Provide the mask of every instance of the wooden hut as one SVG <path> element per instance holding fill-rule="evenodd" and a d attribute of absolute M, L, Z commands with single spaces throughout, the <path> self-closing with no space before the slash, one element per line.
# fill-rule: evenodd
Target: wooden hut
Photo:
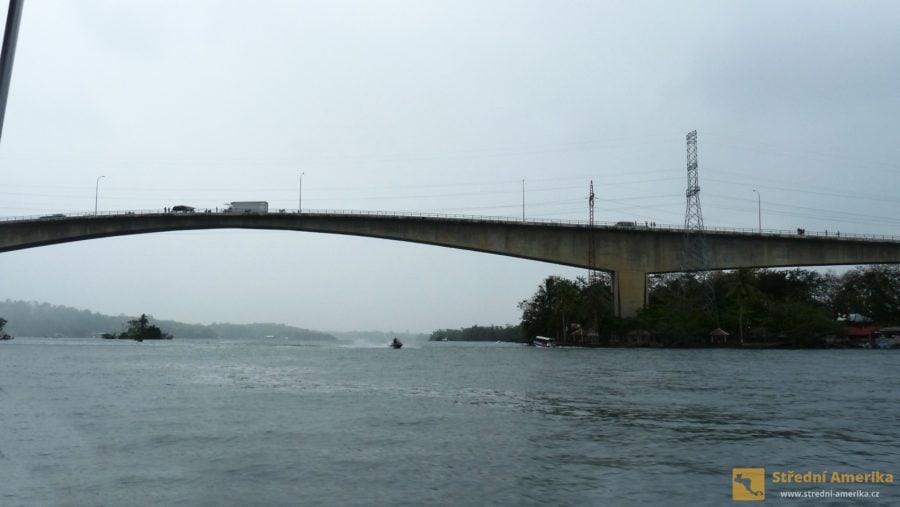
<path fill-rule="evenodd" d="M 728 333 L 720 328 L 716 328 L 709 332 L 710 344 L 727 344 Z"/>

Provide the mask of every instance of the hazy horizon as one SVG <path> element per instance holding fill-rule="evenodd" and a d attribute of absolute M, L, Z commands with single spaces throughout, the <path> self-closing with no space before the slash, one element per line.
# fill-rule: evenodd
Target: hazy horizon
<path fill-rule="evenodd" d="M 339 330 L 319 329 L 312 327 L 300 327 L 282 322 L 266 321 L 241 322 L 227 321 L 195 322 L 169 318 L 165 316 L 159 316 L 144 312 L 152 323 L 159 322 L 175 322 L 180 324 L 205 326 L 226 325 L 265 325 L 269 324 L 281 325 L 323 333 L 344 336 L 357 334 L 389 334 L 426 336 L 439 328 L 426 332 L 420 332 L 397 329 L 365 329 Z M 141 313 L 133 314 L 118 314 L 114 315 L 97 312 L 89 308 L 82 308 L 65 305 L 59 305 L 49 301 L 38 301 L 6 300 L 6 302 L 39 305 L 45 304 L 55 307 L 59 307 L 79 311 L 85 311 L 105 317 L 131 319 L 138 317 Z M 7 327 L 13 328 L 16 322 L 8 322 Z M 518 322 L 509 324 L 517 326 Z M 502 326 L 508 325 L 508 324 L 496 324 Z M 0 318 L 5 316 L 1 313 Z"/>

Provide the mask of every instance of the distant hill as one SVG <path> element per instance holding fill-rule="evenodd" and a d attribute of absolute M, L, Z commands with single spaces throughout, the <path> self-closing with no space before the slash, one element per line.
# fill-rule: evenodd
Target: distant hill
<path fill-rule="evenodd" d="M 135 316 L 110 316 L 64 306 L 35 302 L 13 301 L 7 300 L 0 303 L 0 316 L 8 321 L 6 325 L 6 332 L 14 336 L 35 337 L 88 337 L 99 336 L 104 333 L 121 331 L 129 320 L 136 318 Z M 268 323 L 239 324 L 217 323 L 209 325 L 181 323 L 176 321 L 155 319 L 151 317 L 153 323 L 177 339 L 205 338 L 212 339 L 226 339 L 278 337 L 310 341 L 336 341 L 335 337 L 330 334 L 280 324 Z"/>

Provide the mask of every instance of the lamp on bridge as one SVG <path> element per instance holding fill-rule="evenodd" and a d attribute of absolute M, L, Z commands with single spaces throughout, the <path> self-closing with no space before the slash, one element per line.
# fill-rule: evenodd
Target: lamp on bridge
<path fill-rule="evenodd" d="M 100 179 L 104 178 L 106 176 L 99 176 L 96 181 L 95 188 L 95 209 L 94 214 L 96 215 L 98 211 L 98 199 L 99 185 Z"/>
<path fill-rule="evenodd" d="M 299 184 L 299 188 L 298 209 L 298 213 L 302 212 L 302 178 L 305 173 L 306 172 L 301 172 L 300 175 Z"/>

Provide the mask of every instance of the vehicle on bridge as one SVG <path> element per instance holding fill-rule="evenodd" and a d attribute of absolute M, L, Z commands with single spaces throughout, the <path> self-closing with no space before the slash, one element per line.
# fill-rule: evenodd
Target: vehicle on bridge
<path fill-rule="evenodd" d="M 66 218 L 66 216 L 67 215 L 58 213 L 56 214 L 42 216 L 38 219 L 43 220 L 53 220 L 57 219 Z"/>
<path fill-rule="evenodd" d="M 176 213 L 191 213 L 195 211 L 195 208 L 191 206 L 183 205 L 176 205 L 171 208 L 171 212 Z"/>
<path fill-rule="evenodd" d="M 242 213 L 246 214 L 253 213 L 268 213 L 268 202 L 264 201 L 239 201 L 230 203 L 230 208 L 226 209 L 226 213 Z"/>

